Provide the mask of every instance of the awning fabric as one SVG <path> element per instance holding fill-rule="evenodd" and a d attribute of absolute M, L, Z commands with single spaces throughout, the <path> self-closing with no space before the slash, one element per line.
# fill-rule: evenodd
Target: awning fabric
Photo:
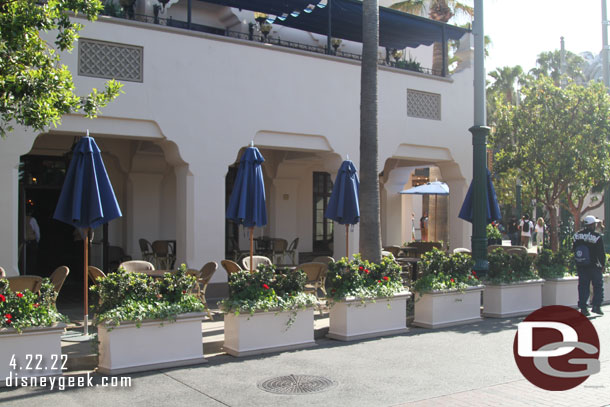
<path fill-rule="evenodd" d="M 414 48 L 420 45 L 429 45 L 435 42 L 441 42 L 443 38 L 442 33 L 445 29 L 445 38 L 456 40 L 462 37 L 468 30 L 384 7 L 380 7 L 380 30 L 379 34 L 380 46 L 391 48 L 402 49 L 407 47 Z M 319 0 L 205 0 L 205 2 L 280 16 L 285 13 L 289 16 L 283 21 L 276 19 L 274 23 L 301 30 L 326 35 L 328 34 L 328 17 L 329 7 L 320 8 L 315 6 L 309 14 L 303 11 L 310 4 L 316 5 Z M 362 42 L 362 2 L 358 0 L 330 0 L 332 4 L 332 37 L 358 42 Z M 297 18 L 289 15 L 294 11 L 301 11 Z"/>

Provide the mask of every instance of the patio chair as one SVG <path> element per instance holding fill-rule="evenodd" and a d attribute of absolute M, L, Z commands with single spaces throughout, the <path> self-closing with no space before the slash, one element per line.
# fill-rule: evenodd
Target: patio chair
<path fill-rule="evenodd" d="M 271 258 L 274 264 L 283 264 L 284 259 L 288 245 L 287 240 L 279 238 L 274 238 L 272 241 L 272 253 Z"/>
<path fill-rule="evenodd" d="M 108 269 L 112 271 L 116 271 L 120 264 L 127 261 L 132 260 L 132 256 L 125 254 L 123 247 L 118 246 L 114 246 L 110 245 L 112 246 L 108 246 Z"/>
<path fill-rule="evenodd" d="M 311 261 L 314 262 L 324 263 L 328 265 L 331 262 L 335 262 L 335 260 L 333 257 L 327 256 L 317 256 Z"/>
<path fill-rule="evenodd" d="M 168 269 L 172 266 L 174 259 L 174 255 L 172 251 L 170 242 L 166 240 L 157 240 L 152 243 L 153 257 L 154 261 L 153 262 L 157 269 Z"/>
<path fill-rule="evenodd" d="M 221 263 L 222 267 L 224 268 L 228 275 L 235 272 L 242 271 L 242 268 L 235 262 L 231 260 L 222 260 Z"/>
<path fill-rule="evenodd" d="M 42 277 L 38 276 L 30 275 L 21 276 L 7 277 L 9 284 L 9 289 L 13 292 L 22 292 L 26 290 L 36 293 L 39 291 L 42 284 Z"/>
<path fill-rule="evenodd" d="M 215 262 L 207 262 L 198 272 L 197 283 L 196 287 L 195 294 L 206 307 L 207 312 L 210 319 L 214 319 L 210 311 L 205 297 L 205 293 L 208 285 L 213 275 L 218 268 L 218 264 Z"/>
<path fill-rule="evenodd" d="M 320 262 L 311 262 L 298 265 L 296 270 L 302 270 L 307 276 L 307 281 L 305 285 L 305 292 L 312 292 L 319 300 L 318 289 L 319 289 L 326 295 L 325 283 L 327 268 L 327 264 Z"/>
<path fill-rule="evenodd" d="M 153 249 L 151 243 L 147 240 L 143 238 L 142 238 L 140 239 L 139 240 L 139 246 L 141 251 L 142 259 L 142 260 L 150 262 L 154 261 L 154 256 Z"/>
<path fill-rule="evenodd" d="M 4 269 L 1 266 L 0 269 L 0 278 L 4 278 L 6 277 L 6 273 Z"/>
<path fill-rule="evenodd" d="M 127 272 L 143 272 L 147 271 L 156 270 L 153 264 L 149 262 L 141 260 L 132 260 L 121 263 L 119 267 L 123 267 Z"/>
<path fill-rule="evenodd" d="M 401 247 L 396 245 L 391 245 L 393 246 L 389 246 L 383 247 L 383 251 L 386 251 L 392 253 L 392 254 L 395 258 L 398 257 L 399 257 L 399 253 L 400 253 L 402 249 Z"/>
<path fill-rule="evenodd" d="M 253 272 L 257 270 L 259 265 L 264 264 L 271 265 L 272 261 L 267 257 L 263 256 L 252 256 L 252 270 Z M 250 256 L 249 256 L 242 258 L 242 263 L 244 271 L 245 270 L 250 270 Z"/>
<path fill-rule="evenodd" d="M 69 268 L 66 266 L 61 266 L 56 268 L 50 276 L 50 280 L 54 287 L 54 291 L 57 293 L 55 299 L 57 299 L 59 295 L 61 289 L 69 273 Z"/>
<path fill-rule="evenodd" d="M 285 252 L 285 255 L 289 255 L 291 259 L 291 264 L 295 265 L 296 263 L 296 259 L 298 243 L 299 243 L 299 238 L 297 237 L 292 241 L 288 247 Z"/>
<path fill-rule="evenodd" d="M 91 281 L 95 284 L 97 285 L 97 279 L 102 277 L 106 277 L 105 273 L 101 270 L 98 268 L 94 266 L 88 266 L 88 276 Z"/>

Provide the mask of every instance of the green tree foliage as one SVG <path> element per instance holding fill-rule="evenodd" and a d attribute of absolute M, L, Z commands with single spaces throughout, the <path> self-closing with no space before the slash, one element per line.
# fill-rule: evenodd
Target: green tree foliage
<path fill-rule="evenodd" d="M 59 125 L 62 115 L 83 110 L 87 117 L 95 117 L 101 107 L 105 106 L 120 93 L 121 84 L 113 80 L 109 81 L 101 92 L 94 88 L 88 96 L 83 97 L 76 95 L 71 73 L 66 66 L 60 64 L 59 51 L 71 51 L 82 25 L 74 22 L 70 18 L 70 14 L 84 14 L 90 22 L 95 20 L 102 7 L 100 0 L 50 0 L 43 2 L 32 0 L 0 0 L 0 136 L 5 137 L 12 129 L 11 123 L 27 126 L 39 131 L 50 125 Z M 45 40 L 47 32 L 52 32 L 55 37 L 54 45 L 48 44 Z"/>
<path fill-rule="evenodd" d="M 553 51 L 539 53 L 536 63 L 536 68 L 530 69 L 530 74 L 536 77 L 541 76 L 546 76 L 552 78 L 553 82 L 559 86 L 562 72 L 561 67 L 561 53 L 558 49 Z M 569 51 L 566 51 L 565 62 L 565 75 L 578 83 L 583 83 L 584 81 L 583 69 L 584 59 L 581 57 Z"/>
<path fill-rule="evenodd" d="M 561 198 L 568 194 L 576 199 L 587 194 L 592 186 L 610 180 L 610 145 L 608 139 L 610 135 L 610 101 L 603 86 L 595 84 L 585 87 L 570 81 L 563 90 L 550 77 L 541 76 L 527 84 L 522 90 L 523 99 L 518 106 L 497 99 L 496 114 L 496 128 L 490 139 L 492 144 L 502 146 L 495 150 L 495 171 L 500 175 L 518 168 L 524 185 L 528 185 L 538 202 L 544 205 L 550 216 L 551 248 L 555 251 L 558 247 L 558 226 L 557 211 Z M 508 139 L 514 143 L 502 143 Z"/>

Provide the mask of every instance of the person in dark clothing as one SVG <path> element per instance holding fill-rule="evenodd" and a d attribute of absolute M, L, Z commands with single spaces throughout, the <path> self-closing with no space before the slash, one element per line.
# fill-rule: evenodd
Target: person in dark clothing
<path fill-rule="evenodd" d="M 518 227 L 519 225 L 515 217 L 512 217 L 509 222 L 508 225 L 508 234 L 511 241 L 511 245 L 515 246 L 519 244 L 519 232 Z"/>
<path fill-rule="evenodd" d="M 603 237 L 595 231 L 596 225 L 600 221 L 593 216 L 589 215 L 584 218 L 582 223 L 585 227 L 574 235 L 573 251 L 579 278 L 578 287 L 578 295 L 579 293 L 578 306 L 584 316 L 590 316 L 587 306 L 589 296 L 591 282 L 593 286 L 592 312 L 603 316 L 600 306 L 603 300 L 603 285 L 602 274 L 605 264 L 605 255 Z"/>

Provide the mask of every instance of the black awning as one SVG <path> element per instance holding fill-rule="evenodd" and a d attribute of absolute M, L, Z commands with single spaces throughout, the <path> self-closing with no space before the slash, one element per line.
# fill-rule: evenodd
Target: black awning
<path fill-rule="evenodd" d="M 379 38 L 380 46 L 391 48 L 402 49 L 408 47 L 414 48 L 420 45 L 429 45 L 443 40 L 443 29 L 445 33 L 445 39 L 451 39 L 456 40 L 462 37 L 468 30 L 384 7 L 380 7 L 380 27 Z M 304 11 L 310 5 L 317 5 L 320 0 L 204 0 L 205 2 L 237 8 L 260 12 L 280 17 L 284 15 L 285 19 L 276 18 L 274 23 L 293 28 L 323 35 L 328 35 L 328 13 L 329 7 L 309 7 L 308 13 Z M 362 2 L 358 0 L 332 0 L 332 37 L 358 42 L 362 42 Z M 290 14 L 295 11 L 300 12 L 296 18 Z"/>

